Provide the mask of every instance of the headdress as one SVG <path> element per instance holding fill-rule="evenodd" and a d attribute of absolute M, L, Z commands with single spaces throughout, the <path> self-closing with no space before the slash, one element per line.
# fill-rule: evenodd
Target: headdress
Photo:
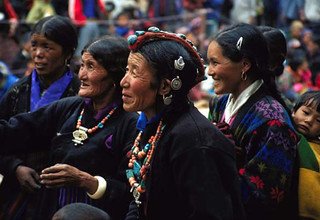
<path fill-rule="evenodd" d="M 205 68 L 204 61 L 200 54 L 197 51 L 197 49 L 190 40 L 188 40 L 184 34 L 165 32 L 167 31 L 161 31 L 159 28 L 155 27 L 151 27 L 146 31 L 136 31 L 134 35 L 130 35 L 127 39 L 129 44 L 129 49 L 133 51 L 136 51 L 144 45 L 145 43 L 158 40 L 172 40 L 181 44 L 189 53 L 194 59 L 197 63 L 197 68 L 196 83 L 197 83 L 205 79 Z M 177 61 L 181 63 L 181 59 Z"/>

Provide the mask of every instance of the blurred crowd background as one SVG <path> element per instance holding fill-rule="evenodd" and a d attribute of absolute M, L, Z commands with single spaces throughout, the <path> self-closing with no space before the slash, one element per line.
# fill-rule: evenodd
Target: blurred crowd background
<path fill-rule="evenodd" d="M 117 35 L 126 37 L 138 30 L 145 29 L 151 26 L 157 26 L 161 29 L 185 34 L 197 47 L 206 60 L 206 51 L 211 37 L 226 25 L 242 22 L 263 26 L 270 26 L 280 28 L 287 39 L 287 51 L 284 71 L 277 79 L 279 89 L 292 103 L 304 92 L 310 90 L 320 90 L 320 0 L 314 0 L 0 0 L 0 97 L 12 82 L 23 76 L 30 74 L 33 66 L 29 53 L 30 45 L 29 34 L 33 24 L 43 17 L 56 14 L 70 17 L 78 29 L 79 42 L 71 67 L 76 71 L 79 66 L 81 49 L 90 40 L 102 35 Z M 207 100 L 214 92 L 212 88 L 212 80 L 209 76 L 205 81 L 193 88 L 190 97 L 200 107 L 206 107 Z M 95 7 L 95 14 L 88 14 L 86 8 Z"/>

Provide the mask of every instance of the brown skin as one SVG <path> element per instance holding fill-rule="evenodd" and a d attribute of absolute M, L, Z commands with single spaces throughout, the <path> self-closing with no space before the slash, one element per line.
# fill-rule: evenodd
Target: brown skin
<path fill-rule="evenodd" d="M 31 37 L 31 56 L 39 77 L 44 84 L 47 89 L 53 82 L 54 82 L 62 76 L 66 70 L 66 60 L 70 58 L 72 54 L 65 54 L 62 46 L 46 38 L 45 36 L 37 34 L 33 34 Z"/>
<path fill-rule="evenodd" d="M 66 70 L 65 60 L 71 58 L 71 54 L 65 54 L 61 45 L 60 45 L 55 42 L 48 39 L 43 35 L 33 34 L 30 41 L 31 42 L 30 51 L 31 57 L 38 74 L 39 78 L 46 88 L 47 88 L 54 82 L 62 76 Z M 25 166 L 19 165 L 16 170 L 16 176 L 22 188 L 28 192 L 32 192 L 39 188 L 40 188 L 39 181 L 39 176 L 36 171 L 31 168 Z"/>
<path fill-rule="evenodd" d="M 81 86 L 79 92 L 79 96 L 92 98 L 94 108 L 96 111 L 104 107 L 110 103 L 113 99 L 115 93 L 115 89 L 114 82 L 106 69 L 104 69 L 102 65 L 95 60 L 90 53 L 86 52 L 82 55 L 82 61 L 81 66 L 79 72 L 79 77 L 81 81 Z M 95 193 L 98 187 L 98 180 L 88 173 L 80 170 L 70 165 L 66 164 L 57 164 L 43 170 L 40 176 L 41 184 L 43 184 L 48 188 L 53 188 L 65 186 L 76 186 L 85 189 L 88 193 L 93 194 Z"/>
<path fill-rule="evenodd" d="M 150 119 L 157 114 L 156 109 L 156 104 L 157 96 L 167 94 L 170 92 L 170 80 L 162 80 L 162 81 L 158 89 L 154 88 L 151 86 L 155 79 L 154 73 L 151 67 L 148 63 L 146 59 L 139 53 L 130 53 L 128 60 L 128 64 L 126 73 L 120 83 L 121 87 L 123 88 L 122 92 L 123 106 L 125 110 L 130 112 L 141 111 L 145 113 L 148 119 Z"/>
<path fill-rule="evenodd" d="M 209 45 L 207 55 L 209 62 L 208 70 L 208 74 L 214 79 L 214 85 L 213 83 L 215 93 L 220 95 L 221 94 L 231 93 L 235 99 L 249 86 L 254 82 L 249 79 L 242 81 L 241 76 L 242 72 L 246 72 L 250 69 L 251 65 L 248 60 L 244 59 L 238 62 L 234 62 L 229 59 L 222 54 L 222 49 L 216 41 L 212 41 Z"/>

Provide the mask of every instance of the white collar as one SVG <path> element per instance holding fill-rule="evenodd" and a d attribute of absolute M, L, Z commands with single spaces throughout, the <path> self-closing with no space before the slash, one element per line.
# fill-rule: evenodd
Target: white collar
<path fill-rule="evenodd" d="M 229 124 L 231 119 L 235 114 L 246 102 L 261 86 L 263 84 L 263 80 L 259 79 L 261 80 L 257 80 L 248 87 L 243 91 L 241 93 L 235 101 L 234 98 L 231 93 L 228 98 L 224 114 L 225 116 L 224 121 Z"/>

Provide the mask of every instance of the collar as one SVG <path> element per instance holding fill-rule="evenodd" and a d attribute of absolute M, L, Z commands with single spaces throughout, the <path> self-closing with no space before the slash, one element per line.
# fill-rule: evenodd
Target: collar
<path fill-rule="evenodd" d="M 136 126 L 138 130 L 143 131 L 144 131 L 144 130 L 148 124 L 152 124 L 151 123 L 159 121 L 162 115 L 162 113 L 160 113 L 151 118 L 148 122 L 148 120 L 146 116 L 142 111 L 138 119 L 137 124 Z"/>
<path fill-rule="evenodd" d="M 263 84 L 263 80 L 259 79 L 261 80 L 257 80 L 248 87 L 243 91 L 242 92 L 236 100 L 234 98 L 231 93 L 230 95 L 229 95 L 226 106 L 224 114 L 224 119 L 226 123 L 230 124 L 232 118 L 237 112 L 246 102 L 261 86 Z"/>

